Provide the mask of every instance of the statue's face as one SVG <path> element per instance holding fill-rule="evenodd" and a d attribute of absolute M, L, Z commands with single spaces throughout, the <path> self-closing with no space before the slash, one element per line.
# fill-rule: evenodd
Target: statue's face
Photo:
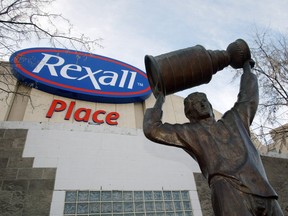
<path fill-rule="evenodd" d="M 199 120 L 211 117 L 213 117 L 213 110 L 205 94 L 203 93 L 197 93 L 189 95 L 187 98 L 186 98 L 184 103 L 185 109 L 185 114 L 189 120 L 193 119 L 195 120 Z"/>

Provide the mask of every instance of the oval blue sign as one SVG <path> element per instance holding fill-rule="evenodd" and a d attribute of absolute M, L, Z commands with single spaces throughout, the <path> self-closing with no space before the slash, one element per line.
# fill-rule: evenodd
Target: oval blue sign
<path fill-rule="evenodd" d="M 111 103 L 131 103 L 145 100 L 151 93 L 147 78 L 146 73 L 135 67 L 120 61 L 106 57 L 89 53 L 63 49 L 49 48 L 32 48 L 15 52 L 10 58 L 10 63 L 12 67 L 13 74 L 23 83 L 31 85 L 36 88 L 50 93 L 72 98 L 77 99 L 96 102 Z"/>

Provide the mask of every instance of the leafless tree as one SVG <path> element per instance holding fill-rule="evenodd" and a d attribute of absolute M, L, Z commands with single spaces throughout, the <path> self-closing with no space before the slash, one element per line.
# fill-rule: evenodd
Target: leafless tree
<path fill-rule="evenodd" d="M 47 42 L 54 47 L 72 48 L 78 50 L 91 51 L 100 46 L 101 38 L 91 39 L 83 34 L 75 35 L 74 33 L 72 24 L 60 14 L 55 14 L 49 11 L 49 5 L 55 0 L 0 0 L 0 58 L 2 61 L 7 59 L 11 54 L 21 47 L 21 43 L 38 40 Z M 8 95 L 11 93 L 15 93 L 15 81 L 7 69 L 7 64 L 1 62 L 0 67 L 1 72 L 0 75 L 0 97 L 1 94 Z M 3 95 L 0 99 L 3 100 Z"/>
<path fill-rule="evenodd" d="M 100 46 L 99 42 L 100 38 L 91 40 L 90 38 L 82 34 L 83 35 L 76 36 L 72 35 L 73 26 L 69 21 L 60 14 L 56 14 L 49 12 L 48 7 L 54 0 L 0 0 L 0 57 L 2 58 L 8 56 L 18 48 L 23 41 L 28 41 L 32 39 L 45 40 L 49 41 L 52 46 L 71 46 L 77 49 L 83 49 L 89 51 L 95 47 L 95 45 Z"/>
<path fill-rule="evenodd" d="M 272 34 L 270 30 L 263 33 L 256 32 L 254 39 L 254 48 L 252 48 L 252 55 L 256 63 L 254 69 L 258 77 L 260 90 L 260 101 L 258 113 L 259 124 L 257 128 L 261 135 L 262 141 L 269 142 L 267 136 L 271 131 L 271 129 L 282 128 L 278 130 L 273 130 L 273 137 L 277 134 L 281 140 L 284 136 L 287 140 L 288 128 L 288 53 L 288 37 L 282 34 Z"/>

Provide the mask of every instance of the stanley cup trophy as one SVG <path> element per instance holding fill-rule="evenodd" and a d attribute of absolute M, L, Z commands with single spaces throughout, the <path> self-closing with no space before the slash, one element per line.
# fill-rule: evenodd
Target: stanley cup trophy
<path fill-rule="evenodd" d="M 216 51 L 206 50 L 203 46 L 199 45 L 192 47 L 164 54 L 154 57 L 149 55 L 145 56 L 145 65 L 148 79 L 152 92 L 156 98 L 160 92 L 165 95 L 167 95 L 209 82 L 214 74 L 218 71 L 229 65 L 236 69 L 243 67 L 245 61 L 249 60 L 251 57 L 250 50 L 246 42 L 242 39 L 238 39 L 227 47 L 226 51 Z"/>
<path fill-rule="evenodd" d="M 227 47 L 226 51 L 210 51 L 199 45 L 154 57 L 145 55 L 145 64 L 149 83 L 156 100 L 153 108 L 146 109 L 143 122 L 143 131 L 146 137 L 153 142 L 181 148 L 197 161 L 203 175 L 211 190 L 211 202 L 215 216 L 284 216 L 277 199 L 278 195 L 270 184 L 267 177 L 259 154 L 251 140 L 249 128 L 255 116 L 259 100 L 259 95 L 257 78 L 251 69 L 254 65 L 247 43 L 243 39 L 238 39 Z M 240 83 L 240 88 L 236 103 L 219 120 L 215 119 L 212 106 L 204 93 L 196 92 L 189 94 L 184 100 L 184 112 L 189 121 L 183 124 L 172 124 L 168 122 L 162 123 L 162 107 L 165 101 L 165 96 L 189 88 L 209 82 L 214 74 L 229 65 L 236 69 L 243 68 Z"/>

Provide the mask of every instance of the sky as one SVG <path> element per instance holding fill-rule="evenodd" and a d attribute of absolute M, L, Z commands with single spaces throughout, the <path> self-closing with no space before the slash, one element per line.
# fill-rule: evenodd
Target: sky
<path fill-rule="evenodd" d="M 284 0 L 243 0 L 239 1 L 219 0 L 101 0 L 56 0 L 52 6 L 55 13 L 60 13 L 72 22 L 76 31 L 87 35 L 92 38 L 102 38 L 101 44 L 103 48 L 97 46 L 93 53 L 116 59 L 125 62 L 145 71 L 144 56 L 149 55 L 155 56 L 169 52 L 193 46 L 199 44 L 210 50 L 225 50 L 229 44 L 239 38 L 243 39 L 250 45 L 256 32 L 262 32 L 269 29 L 273 32 L 287 33 L 288 27 L 288 15 L 287 11 L 288 1 Z M 214 109 L 223 113 L 232 107 L 237 98 L 239 83 L 239 79 L 232 82 L 235 72 L 231 67 L 214 75 L 209 83 L 180 92 L 175 93 L 183 97 L 194 91 L 205 92 Z"/>

